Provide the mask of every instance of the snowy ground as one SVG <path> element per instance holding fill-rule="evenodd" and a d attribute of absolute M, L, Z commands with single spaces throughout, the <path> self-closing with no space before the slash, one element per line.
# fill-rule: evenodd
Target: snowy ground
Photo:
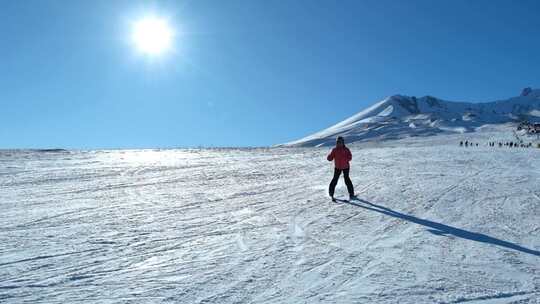
<path fill-rule="evenodd" d="M 482 133 L 406 140 L 374 145 L 350 145 L 353 155 L 351 175 L 361 202 L 353 203 L 331 203 L 325 194 L 333 167 L 324 159 L 329 149 L 293 149 L 100 151 L 57 153 L 0 151 L 0 303 L 384 303 L 540 303 L 540 149 L 491 148 L 484 145 L 487 140 L 499 137 L 512 140 L 511 134 Z M 456 145 L 461 138 L 481 142 L 478 148 L 461 148 Z M 341 180 L 337 195 L 345 197 L 346 191 Z"/>

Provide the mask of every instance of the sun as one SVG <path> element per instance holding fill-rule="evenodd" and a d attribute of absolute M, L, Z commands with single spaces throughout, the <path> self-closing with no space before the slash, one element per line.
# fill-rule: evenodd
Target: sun
<path fill-rule="evenodd" d="M 137 49 L 141 52 L 148 55 L 158 55 L 170 49 L 172 44 L 174 33 L 171 27 L 168 23 L 166 19 L 155 17 L 144 17 L 133 24 L 132 40 Z"/>

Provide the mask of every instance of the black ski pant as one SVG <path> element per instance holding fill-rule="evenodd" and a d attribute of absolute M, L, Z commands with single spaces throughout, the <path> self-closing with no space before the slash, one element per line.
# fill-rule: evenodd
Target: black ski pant
<path fill-rule="evenodd" d="M 346 184 L 350 196 L 354 196 L 354 188 L 352 183 L 349 177 L 349 168 L 345 169 L 339 169 L 335 168 L 334 171 L 334 175 L 329 187 L 329 194 L 332 198 L 334 196 L 335 188 L 338 182 L 338 181 L 342 171 L 343 172 L 345 184 Z"/>

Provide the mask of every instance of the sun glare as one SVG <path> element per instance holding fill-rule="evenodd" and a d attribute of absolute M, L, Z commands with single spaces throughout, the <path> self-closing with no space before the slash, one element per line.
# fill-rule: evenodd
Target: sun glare
<path fill-rule="evenodd" d="M 149 17 L 138 20 L 134 25 L 132 36 L 133 42 L 140 52 L 150 55 L 158 55 L 170 49 L 174 34 L 172 29 L 165 19 L 154 17 Z"/>

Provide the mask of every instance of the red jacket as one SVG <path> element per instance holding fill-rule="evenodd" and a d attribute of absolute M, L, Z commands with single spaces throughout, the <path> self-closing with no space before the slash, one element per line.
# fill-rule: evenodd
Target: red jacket
<path fill-rule="evenodd" d="M 335 162 L 335 168 L 340 169 L 348 169 L 349 167 L 349 162 L 352 158 L 352 154 L 348 148 L 344 146 L 345 147 L 339 148 L 333 148 L 327 158 L 329 162 L 330 161 L 334 160 Z"/>

